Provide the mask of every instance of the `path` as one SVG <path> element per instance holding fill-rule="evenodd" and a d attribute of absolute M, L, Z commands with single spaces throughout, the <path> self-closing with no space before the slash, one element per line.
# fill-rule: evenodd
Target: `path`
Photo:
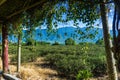
<path fill-rule="evenodd" d="M 18 77 L 19 77 L 23 80 L 64 80 L 66 79 L 62 79 L 57 76 L 57 71 L 56 71 L 52 69 L 48 66 L 47 65 L 45 66 L 42 65 L 47 63 L 44 61 L 43 62 L 43 58 L 40 58 L 35 62 L 26 63 L 22 64 L 20 71 L 19 75 L 18 73 L 17 76 Z M 11 73 L 15 73 L 16 68 L 15 65 L 10 65 L 10 67 Z"/>
<path fill-rule="evenodd" d="M 20 73 L 16 73 L 15 70 L 16 72 L 16 66 L 14 65 L 10 65 L 10 68 L 11 74 L 17 76 L 17 77 L 22 79 L 23 80 L 67 80 L 59 77 L 58 76 L 57 71 L 52 69 L 51 66 L 47 65 L 47 62 L 44 61 L 44 58 L 40 57 L 36 62 L 25 63 L 21 65 Z M 96 77 L 98 78 L 92 78 L 89 80 L 107 80 L 107 77 L 98 77 L 100 78 Z M 1 64 L 2 64 L 0 59 L 0 69 L 2 69 Z"/>

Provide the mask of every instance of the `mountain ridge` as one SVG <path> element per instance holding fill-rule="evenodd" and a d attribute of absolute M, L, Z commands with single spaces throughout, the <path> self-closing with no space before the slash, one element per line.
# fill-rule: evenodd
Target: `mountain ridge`
<path fill-rule="evenodd" d="M 60 44 L 64 44 L 65 40 L 68 38 L 72 38 L 77 42 L 75 43 L 84 42 L 90 42 L 94 43 L 98 40 L 102 38 L 103 38 L 103 32 L 102 28 L 92 28 L 94 29 L 90 30 L 90 33 L 94 33 L 95 30 L 97 30 L 98 34 L 96 34 L 94 39 L 91 39 L 79 40 L 79 37 L 81 37 L 80 34 L 79 34 L 75 31 L 78 29 L 84 30 L 83 31 L 87 28 L 86 27 L 78 28 L 73 27 L 69 26 L 71 27 L 66 27 L 58 28 L 56 31 L 55 29 L 56 33 L 55 33 L 53 29 L 53 33 L 49 34 L 49 31 L 47 34 L 47 29 L 41 29 L 37 28 L 34 32 L 34 40 L 39 41 L 43 41 L 52 43 L 57 42 L 62 43 Z M 10 38 L 9 36 L 9 40 L 16 42 L 17 42 L 17 38 L 15 37 Z M 25 34 L 26 30 L 23 30 L 23 35 L 25 38 Z M 23 43 L 25 41 L 23 38 Z M 109 32 L 112 34 L 112 31 Z M 76 36 L 78 37 L 75 37 Z"/>

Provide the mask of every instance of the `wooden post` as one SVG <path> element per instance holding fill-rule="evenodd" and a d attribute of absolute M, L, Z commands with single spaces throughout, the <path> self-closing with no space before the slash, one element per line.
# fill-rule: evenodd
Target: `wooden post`
<path fill-rule="evenodd" d="M 21 71 L 20 70 L 21 60 L 21 36 L 22 35 L 18 34 L 18 51 L 17 55 L 18 59 L 17 66 L 17 72 Z"/>
<path fill-rule="evenodd" d="M 9 71 L 8 64 L 8 28 L 5 23 L 4 25 L 3 23 L 2 28 L 2 60 L 3 68 L 3 72 L 7 73 Z"/>

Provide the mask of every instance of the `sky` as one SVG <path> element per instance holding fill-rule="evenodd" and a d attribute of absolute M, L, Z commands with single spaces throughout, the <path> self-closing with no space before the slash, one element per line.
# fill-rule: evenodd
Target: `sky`
<path fill-rule="evenodd" d="M 60 23 L 59 21 L 58 26 L 58 28 L 69 27 L 75 27 L 76 29 L 76 26 L 74 26 L 74 22 L 73 21 L 69 21 L 65 23 Z M 113 9 L 111 10 L 110 11 L 108 15 L 108 21 L 109 29 L 112 30 L 112 21 L 113 23 L 112 19 L 113 21 L 113 16 L 114 10 Z M 102 23 L 101 19 L 100 19 L 96 20 L 96 21 L 94 25 L 96 28 L 102 28 Z M 78 26 L 82 28 L 82 27 L 86 27 L 86 25 L 81 22 L 79 22 Z M 47 27 L 45 24 L 41 26 L 41 29 L 46 29 Z M 38 29 L 40 27 L 35 28 Z M 64 17 L 65 17 L 65 16 L 64 15 Z"/>
<path fill-rule="evenodd" d="M 72 27 L 76 28 L 76 26 L 74 26 L 74 22 L 73 21 L 69 21 L 66 23 L 60 23 L 58 24 L 58 28 L 68 27 Z M 96 21 L 94 25 L 96 29 L 97 28 L 102 28 L 102 23 L 101 19 L 100 19 Z M 112 30 L 112 20 L 113 16 L 109 16 L 111 17 L 108 17 L 108 21 L 109 29 Z M 86 27 L 86 25 L 81 22 L 79 22 L 78 26 L 82 28 L 82 27 Z M 47 26 L 46 25 L 42 25 L 41 28 L 42 29 L 46 29 Z M 40 27 L 35 28 L 38 29 Z"/>
<path fill-rule="evenodd" d="M 114 4 L 112 4 L 112 8 L 110 5 L 110 8 L 109 5 L 107 6 L 111 9 L 109 11 L 108 17 L 108 21 L 109 29 L 112 30 L 112 24 L 113 20 L 112 22 L 113 18 L 114 8 Z M 73 21 L 69 21 L 66 23 L 60 23 L 59 21 L 58 26 L 58 28 L 69 27 L 75 27 L 76 29 L 76 26 L 74 26 L 74 22 Z M 102 28 L 102 22 L 100 18 L 98 21 L 97 19 L 94 25 L 94 26 L 98 28 Z M 79 22 L 78 26 L 82 28 L 82 27 L 86 27 L 86 25 L 81 22 Z M 41 29 L 46 29 L 47 27 L 45 24 L 41 26 Z M 64 18 L 67 16 L 63 15 L 63 19 Z M 64 4 L 64 6 L 68 7 L 67 6 L 67 5 Z M 36 28 L 37 30 L 40 26 Z"/>

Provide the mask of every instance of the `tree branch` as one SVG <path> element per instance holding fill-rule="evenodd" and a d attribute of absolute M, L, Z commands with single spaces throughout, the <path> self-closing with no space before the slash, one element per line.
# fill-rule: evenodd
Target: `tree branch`
<path fill-rule="evenodd" d="M 37 2 L 30 6 L 24 8 L 13 13 L 6 17 L 6 19 L 10 19 L 12 17 L 21 13 L 22 12 L 34 7 L 41 4 L 41 5 L 45 3 L 46 2 L 48 2 L 46 0 L 42 0 L 42 1 Z"/>
<path fill-rule="evenodd" d="M 43 0 L 38 2 L 37 2 L 30 6 L 24 8 L 13 13 L 6 17 L 6 19 L 10 19 L 12 17 L 21 13 L 22 12 L 34 7 L 38 5 L 43 4 L 48 1 L 44 0 Z M 113 3 L 113 1 L 109 1 L 111 2 L 97 2 L 95 3 L 98 4 L 104 4 Z M 83 2 L 87 3 L 85 2 L 89 3 L 94 4 L 95 2 L 89 1 L 85 1 L 81 0 L 79 1 Z"/>
<path fill-rule="evenodd" d="M 81 2 L 92 4 L 109 4 L 115 2 L 113 0 L 104 2 L 98 1 L 90 1 L 92 0 L 88 1 L 78 0 Z"/>

